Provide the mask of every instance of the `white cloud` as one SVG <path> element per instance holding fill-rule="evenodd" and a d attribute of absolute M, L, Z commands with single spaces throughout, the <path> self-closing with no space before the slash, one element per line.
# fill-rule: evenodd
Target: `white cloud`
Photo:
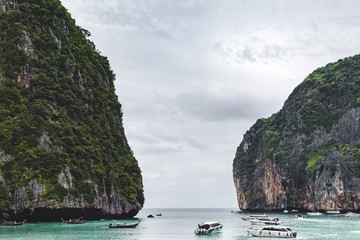
<path fill-rule="evenodd" d="M 216 121 L 225 122 L 228 120 L 245 120 L 257 118 L 264 113 L 271 114 L 271 111 L 268 111 L 269 107 L 277 101 L 280 102 L 280 100 L 273 97 L 268 98 L 268 97 L 250 95 L 245 91 L 233 91 L 230 89 L 226 89 L 216 93 L 210 92 L 206 89 L 197 89 L 193 91 L 181 94 L 176 98 L 176 102 L 181 112 L 186 113 L 187 117 L 194 118 L 206 121 Z"/>

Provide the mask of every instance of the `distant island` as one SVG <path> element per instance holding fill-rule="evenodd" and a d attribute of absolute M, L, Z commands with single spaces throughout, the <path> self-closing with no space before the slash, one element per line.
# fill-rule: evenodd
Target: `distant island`
<path fill-rule="evenodd" d="M 298 86 L 294 90 L 288 98 L 280 111 L 267 118 L 258 120 L 246 133 L 237 151 L 233 164 L 233 177 L 236 189 L 239 208 L 248 210 L 277 211 L 286 209 L 311 210 L 327 210 L 354 211 L 359 210 L 360 202 L 360 54 L 352 57 L 346 58 L 317 69 L 312 73 Z"/>
<path fill-rule="evenodd" d="M 115 93 L 114 81 L 115 76 L 106 57 L 100 55 L 93 42 L 88 39 L 90 32 L 78 26 L 58 0 L 21 1 L 9 0 L 0 0 L 0 192 L 0 218 L 22 221 L 58 221 L 65 219 L 83 217 L 87 220 L 105 218 L 129 218 L 137 214 L 144 204 L 144 198 L 141 171 L 124 134 L 121 105 Z"/>

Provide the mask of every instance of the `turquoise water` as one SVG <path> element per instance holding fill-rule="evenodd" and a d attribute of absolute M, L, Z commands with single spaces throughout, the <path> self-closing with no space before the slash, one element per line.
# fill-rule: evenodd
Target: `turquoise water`
<path fill-rule="evenodd" d="M 115 240 L 121 239 L 128 240 L 190 240 L 194 239 L 199 240 L 219 240 L 268 239 L 266 238 L 258 238 L 247 236 L 247 230 L 251 223 L 241 220 L 242 215 L 248 215 L 252 214 L 239 212 L 235 209 L 143 209 L 137 216 L 141 221 L 138 227 L 134 229 L 109 229 L 108 224 L 118 222 L 110 220 L 102 221 L 89 221 L 85 224 L 75 225 L 64 224 L 60 222 L 52 223 L 27 223 L 21 226 L 13 227 L 0 226 L 0 239 L 17 239 L 56 240 L 61 239 L 72 240 L 83 239 L 90 240 L 94 239 Z M 267 215 L 279 217 L 283 224 L 288 226 L 297 231 L 298 235 L 297 239 L 310 239 L 314 240 L 321 239 L 360 239 L 360 218 L 347 218 L 343 214 L 316 216 L 307 216 L 303 219 L 296 219 L 295 214 L 269 213 Z M 194 231 L 198 224 L 205 221 L 220 221 L 224 226 L 222 232 L 209 236 L 195 236 Z M 148 214 L 153 214 L 156 218 L 147 218 Z M 162 217 L 156 217 L 155 214 L 161 212 Z M 129 223 L 134 221 L 128 220 Z"/>

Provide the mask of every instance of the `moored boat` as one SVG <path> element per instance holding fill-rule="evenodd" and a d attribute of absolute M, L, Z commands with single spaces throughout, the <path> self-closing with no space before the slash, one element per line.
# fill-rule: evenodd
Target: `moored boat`
<path fill-rule="evenodd" d="M 256 215 L 244 216 L 240 218 L 243 219 L 245 221 L 247 221 L 259 219 L 270 219 L 270 217 L 264 214 L 262 215 Z"/>
<path fill-rule="evenodd" d="M 322 213 L 318 212 L 310 212 L 306 213 L 308 215 L 313 216 L 317 216 L 324 215 Z"/>
<path fill-rule="evenodd" d="M 359 213 L 347 212 L 345 215 L 345 217 L 360 217 L 360 214 Z"/>
<path fill-rule="evenodd" d="M 62 222 L 66 224 L 85 224 L 85 220 L 82 218 L 73 219 L 65 220 L 61 218 Z"/>
<path fill-rule="evenodd" d="M 4 221 L 0 222 L 0 226 L 18 226 L 22 225 L 27 221 L 25 220 L 21 222 L 13 221 L 8 221 L 2 220 Z"/>
<path fill-rule="evenodd" d="M 329 210 L 327 211 L 326 212 L 326 213 L 331 214 L 340 214 L 340 211 L 338 210 Z"/>
<path fill-rule="evenodd" d="M 278 238 L 296 238 L 297 233 L 288 227 L 284 226 L 267 226 L 260 228 L 256 228 L 258 227 L 251 226 L 248 230 L 248 234 L 249 234 L 256 237 Z"/>
<path fill-rule="evenodd" d="M 140 222 L 140 219 L 138 222 L 133 224 L 121 223 L 117 223 L 114 225 L 111 224 L 107 227 L 112 228 L 136 228 Z"/>
<path fill-rule="evenodd" d="M 195 230 L 195 234 L 198 235 L 209 235 L 215 233 L 217 233 L 221 231 L 223 226 L 221 223 L 217 222 L 203 222 L 202 224 L 198 224 L 198 228 Z"/>
<path fill-rule="evenodd" d="M 263 225 L 261 224 L 270 225 L 280 225 L 280 223 L 283 223 L 278 219 L 280 218 L 258 218 L 260 219 L 256 219 L 250 220 L 251 224 L 256 225 Z"/>

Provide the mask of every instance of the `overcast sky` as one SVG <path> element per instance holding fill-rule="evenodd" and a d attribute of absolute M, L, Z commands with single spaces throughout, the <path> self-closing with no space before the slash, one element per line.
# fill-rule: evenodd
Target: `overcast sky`
<path fill-rule="evenodd" d="M 246 132 L 258 118 L 265 118 L 278 111 L 294 88 L 309 74 L 317 68 L 360 52 L 360 1 L 335 0 L 143 0 L 61 0 L 78 25 L 90 31 L 92 40 L 102 55 L 107 56 L 116 75 L 116 92 L 123 107 L 125 133 L 142 170 L 145 193 L 145 207 L 237 207 L 236 196 L 232 176 L 232 164 L 236 150 Z"/>

